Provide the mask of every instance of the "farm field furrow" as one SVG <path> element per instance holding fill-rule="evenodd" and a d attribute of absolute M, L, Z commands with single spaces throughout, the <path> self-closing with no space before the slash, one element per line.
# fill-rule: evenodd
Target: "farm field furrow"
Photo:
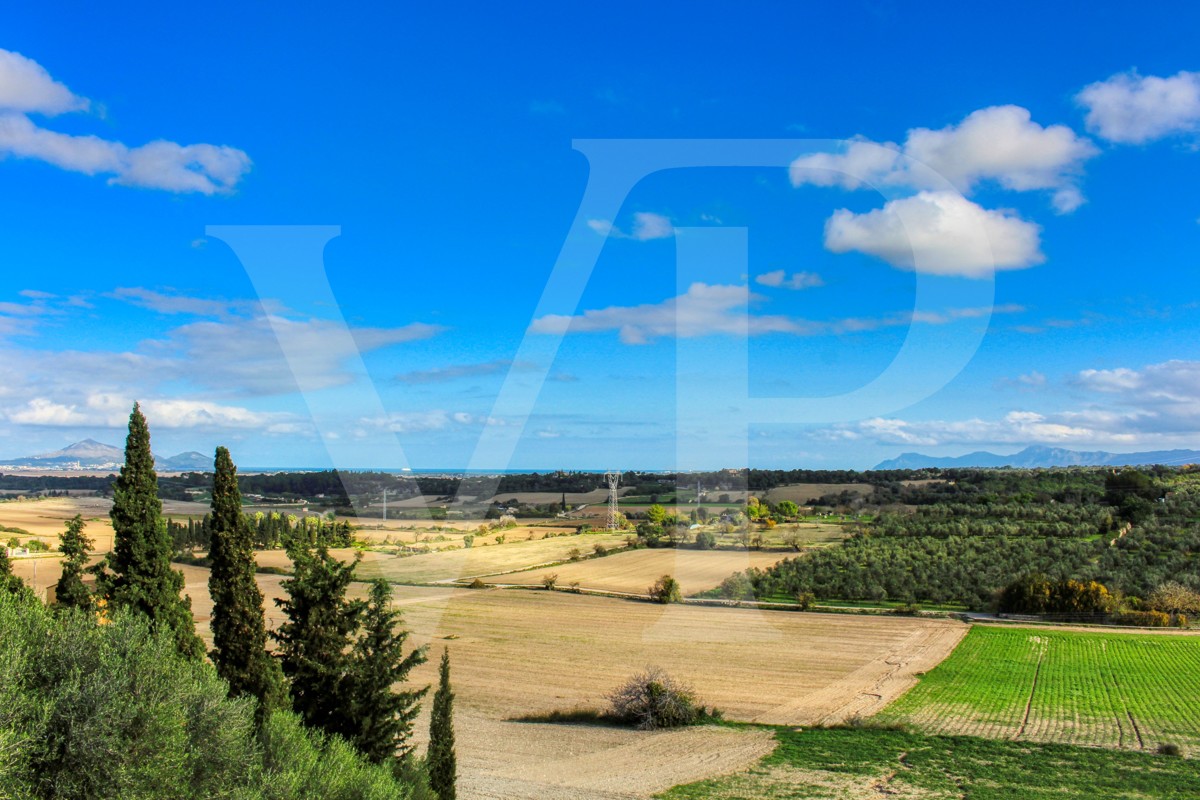
<path fill-rule="evenodd" d="M 976 627 L 950 656 L 880 715 L 884 719 L 911 723 L 928 732 L 1133 749 L 1153 750 L 1166 743 L 1190 749 L 1200 747 L 1200 705 L 1194 700 L 1200 692 L 1200 637 L 1191 636 Z"/>

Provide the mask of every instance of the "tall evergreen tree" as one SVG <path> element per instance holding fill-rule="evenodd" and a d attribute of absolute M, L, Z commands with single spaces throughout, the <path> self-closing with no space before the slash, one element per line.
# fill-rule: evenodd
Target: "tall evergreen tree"
<path fill-rule="evenodd" d="M 406 758 L 413 748 L 410 742 L 413 722 L 419 711 L 419 702 L 429 688 L 392 690 L 394 684 L 404 682 L 412 668 L 426 661 L 425 648 L 417 648 L 405 655 L 404 646 L 409 633 L 400 626 L 402 614 L 391 607 L 392 588 L 384 579 L 378 579 L 373 582 L 363 617 L 363 636 L 356 642 L 351 667 L 351 681 L 353 697 L 353 715 L 359 728 L 350 740 L 372 763 L 381 763 L 390 758 Z"/>
<path fill-rule="evenodd" d="M 282 584 L 288 597 L 274 599 L 286 614 L 286 621 L 269 635 L 279 644 L 278 652 L 283 672 L 289 680 L 292 705 L 307 725 L 351 739 L 357 730 L 354 714 L 349 652 L 364 607 L 362 601 L 347 601 L 346 592 L 359 557 L 352 562 L 342 562 L 331 556 L 325 546 L 310 544 L 302 530 L 289 537 L 286 550 L 293 563 L 293 576 Z"/>
<path fill-rule="evenodd" d="M 454 695 L 450 685 L 450 664 L 448 649 L 443 652 L 439 673 L 439 685 L 433 700 L 427 761 L 430 785 L 441 800 L 456 800 L 456 784 L 457 770 L 452 716 Z"/>
<path fill-rule="evenodd" d="M 114 530 L 114 550 L 97 572 L 99 590 L 111 609 L 126 609 L 143 614 L 153 622 L 170 627 L 181 652 L 191 657 L 203 658 L 204 645 L 196 634 L 189 599 L 181 596 L 184 583 L 183 573 L 171 568 L 171 541 L 162 517 L 148 425 L 136 403 L 130 415 L 124 465 L 114 486 L 114 500 L 110 515 Z"/>
<path fill-rule="evenodd" d="M 279 664 L 266 650 L 266 632 L 262 594 L 255 581 L 255 565 L 249 525 L 243 513 L 235 466 L 227 448 L 218 446 L 215 457 L 215 471 L 212 494 L 209 592 L 213 602 L 212 625 L 214 647 L 210 654 L 219 674 L 228 682 L 231 696 L 251 695 L 259 700 L 261 715 L 282 704 L 284 690 L 282 673 Z"/>
<path fill-rule="evenodd" d="M 82 515 L 77 515 L 68 522 L 66 531 L 60 535 L 60 550 L 65 556 L 62 567 L 61 577 L 56 586 L 56 604 L 64 608 L 75 608 L 86 611 L 93 609 L 93 599 L 88 589 L 83 583 L 82 576 L 85 570 L 89 552 L 94 542 L 83 533 L 85 525 Z"/>

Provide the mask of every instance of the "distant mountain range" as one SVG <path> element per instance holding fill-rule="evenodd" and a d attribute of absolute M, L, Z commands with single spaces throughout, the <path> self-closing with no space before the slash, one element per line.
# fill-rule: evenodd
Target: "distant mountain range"
<path fill-rule="evenodd" d="M 985 451 L 979 451 L 956 457 L 937 457 L 911 452 L 882 462 L 873 468 L 877 470 L 968 467 L 998 467 L 1039 468 L 1073 466 L 1123 466 L 1157 464 L 1176 465 L 1191 463 L 1200 463 L 1200 450 L 1174 450 L 1119 454 L 1100 451 L 1079 451 L 1043 446 L 1031 446 L 1011 455 L 1000 455 Z"/>
<path fill-rule="evenodd" d="M 79 470 L 119 470 L 124 462 L 124 449 L 87 439 L 54 452 L 31 456 L 5 460 L 0 463 L 0 469 Z M 201 471 L 211 471 L 213 467 L 212 457 L 193 451 L 165 458 L 155 455 L 155 469 L 166 472 Z"/>

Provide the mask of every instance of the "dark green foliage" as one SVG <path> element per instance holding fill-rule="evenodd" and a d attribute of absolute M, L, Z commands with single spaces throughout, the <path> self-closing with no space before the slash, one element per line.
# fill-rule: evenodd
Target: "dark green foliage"
<path fill-rule="evenodd" d="M 173 632 L 162 626 L 152 627 L 143 615 L 117 612 L 110 625 L 98 626 L 93 615 L 72 611 L 52 616 L 37 602 L 16 603 L 0 599 L 0 732 L 17 748 L 8 763 L 10 787 L 22 787 L 36 798 L 180 798 L 228 796 L 235 787 L 250 785 L 256 765 L 252 708 L 248 702 L 225 700 L 226 689 L 209 664 L 179 654 Z M 20 790 L 6 796 L 23 796 Z"/>
<path fill-rule="evenodd" d="M 85 524 L 81 515 L 77 515 L 68 522 L 66 531 L 60 535 L 60 549 L 64 556 L 61 576 L 56 586 L 56 605 L 65 608 L 73 608 L 85 611 L 91 610 L 94 604 L 92 596 L 81 579 L 86 567 L 89 551 L 94 543 L 83 533 Z"/>
<path fill-rule="evenodd" d="M 1115 607 L 1114 599 L 1103 585 L 1094 581 L 1085 582 L 1068 579 L 1053 581 L 1042 575 L 1033 575 L 1018 579 L 1004 588 L 1000 595 L 998 605 L 1001 612 L 1029 614 L 1101 614 L 1113 611 Z"/>
<path fill-rule="evenodd" d="M 453 724 L 453 694 L 450 683 L 450 666 L 448 650 L 444 650 L 439 669 L 439 684 L 433 700 L 430 728 L 430 739 L 426 761 L 430 785 L 440 800 L 456 800 L 457 771 Z"/>
<path fill-rule="evenodd" d="M 419 712 L 419 701 L 428 688 L 393 691 L 392 684 L 404 682 L 412 668 L 426 661 L 425 648 L 413 649 L 405 655 L 404 646 L 409 634 L 400 626 L 402 613 L 391 608 L 392 588 L 385 580 L 378 579 L 372 583 L 369 599 L 363 617 L 363 635 L 355 645 L 351 669 L 353 715 L 358 727 L 349 739 L 372 763 L 381 763 L 393 758 L 406 758 L 412 750 L 411 737 L 413 721 Z"/>
<path fill-rule="evenodd" d="M 1016 576 L 1039 572 L 1053 582 L 1101 583 L 1113 593 L 1143 598 L 1170 580 L 1200 589 L 1196 566 L 1200 556 L 1200 483 L 1193 471 L 1160 468 L 1151 470 L 975 470 L 953 471 L 951 482 L 896 489 L 898 497 L 918 509 L 914 512 L 884 512 L 839 546 L 816 551 L 750 575 L 759 597 L 788 597 L 805 590 L 824 600 L 916 602 L 926 604 L 963 604 L 975 609 L 988 609 Z"/>
<path fill-rule="evenodd" d="M 211 657 L 221 677 L 228 682 L 231 696 L 253 696 L 258 700 L 263 714 L 272 709 L 283 706 L 285 690 L 279 663 L 267 654 L 262 592 L 256 584 L 254 554 L 237 484 L 236 468 L 226 447 L 216 449 L 214 483 L 212 497 L 212 536 L 209 556 L 211 563 L 209 590 L 213 602 L 212 625 L 214 644 Z"/>
<path fill-rule="evenodd" d="M 369 764 L 341 739 L 306 730 L 295 715 L 278 711 L 257 731 L 252 698 L 229 699 L 227 687 L 209 663 L 180 655 L 172 632 L 130 612 L 115 611 L 109 625 L 96 625 L 94 616 L 67 608 L 53 615 L 32 597 L 0 595 L 0 797 L 55 800 L 190 800 L 194 798 L 234 798 L 241 800 L 402 800 L 411 796 L 405 781 L 394 778 L 390 769 Z"/>
<path fill-rule="evenodd" d="M 257 549 L 280 549 L 286 542 L 299 537 L 313 544 L 320 544 L 333 548 L 350 547 L 353 543 L 353 527 L 348 521 L 323 519 L 317 516 L 298 517 L 276 512 L 259 512 L 247 521 L 253 546 Z M 168 530 L 174 549 L 178 553 L 210 549 L 214 530 L 213 514 L 207 514 L 199 519 L 189 518 L 186 522 L 168 521 Z"/>
<path fill-rule="evenodd" d="M 351 739 L 358 729 L 354 716 L 352 683 L 349 679 L 351 663 L 350 650 L 364 606 L 363 602 L 346 600 L 346 592 L 359 557 L 351 562 L 342 562 L 331 556 L 326 547 L 293 540 L 289 543 L 288 554 L 293 563 L 293 577 L 281 584 L 288 597 L 275 600 L 286 616 L 286 621 L 270 635 L 277 643 L 283 671 L 289 680 L 292 706 L 309 727 Z"/>
<path fill-rule="evenodd" d="M 717 543 L 715 535 L 711 532 L 705 531 L 699 531 L 695 538 L 695 549 L 706 550 L 714 549 Z"/>
<path fill-rule="evenodd" d="M 127 609 L 143 615 L 153 623 L 165 625 L 173 632 L 180 652 L 196 658 L 204 657 L 204 645 L 196 635 L 189 600 L 180 594 L 184 584 L 183 574 L 171 568 L 172 546 L 163 521 L 148 427 L 139 407 L 136 403 L 130 416 L 124 465 L 114 486 L 114 502 L 110 514 L 114 530 L 114 550 L 98 570 L 98 588 L 112 609 Z"/>
<path fill-rule="evenodd" d="M 0 543 L 0 594 L 23 595 L 27 594 L 32 596 L 32 592 L 19 577 L 12 573 L 11 563 L 4 545 Z"/>

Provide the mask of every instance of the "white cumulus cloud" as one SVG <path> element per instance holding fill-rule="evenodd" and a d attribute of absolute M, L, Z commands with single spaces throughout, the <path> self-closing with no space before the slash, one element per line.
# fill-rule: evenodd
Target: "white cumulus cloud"
<path fill-rule="evenodd" d="M 1101 137 L 1117 143 L 1138 144 L 1173 135 L 1200 131 L 1200 72 L 1182 71 L 1171 77 L 1143 76 L 1132 70 L 1086 86 L 1077 96 L 1078 102 L 1087 109 L 1086 126 Z"/>
<path fill-rule="evenodd" d="M 67 112 L 88 110 L 89 100 L 77 96 L 63 84 L 54 80 L 44 68 L 36 62 L 16 52 L 0 49 L 0 108 L 21 112 L 55 115 Z"/>
<path fill-rule="evenodd" d="M 976 110 L 958 124 L 938 129 L 917 128 L 909 130 L 904 145 L 873 142 L 861 137 L 849 142 L 841 152 L 806 155 L 795 160 L 789 170 L 793 185 L 813 184 L 857 189 L 866 186 L 886 186 L 925 190 L 942 188 L 944 180 L 968 195 L 980 184 L 990 181 L 1012 191 L 1051 190 L 1055 209 L 1063 214 L 1072 211 L 1084 202 L 1077 183 L 1084 162 L 1098 152 L 1093 144 L 1064 125 L 1043 126 L 1033 121 L 1029 111 L 1019 106 L 1007 105 Z"/>
<path fill-rule="evenodd" d="M 953 192 L 923 191 L 912 197 L 890 201 L 882 208 L 861 214 L 842 209 L 834 213 L 825 225 L 825 247 L 835 253 L 857 251 L 876 256 L 895 266 L 931 274 L 982 278 L 996 270 L 1025 268 L 1044 261 L 1040 248 L 1040 227 L 1008 212 L 985 209 Z"/>
<path fill-rule="evenodd" d="M 195 192 L 207 195 L 231 191 L 250 168 L 251 162 L 247 154 L 233 147 L 201 143 L 185 145 L 165 140 L 157 140 L 137 147 L 91 135 L 70 135 L 47 129 L 33 122 L 29 114 L 53 115 L 88 110 L 89 101 L 74 94 L 63 84 L 54 80 L 42 66 L 18 53 L 0 49 L 0 155 L 41 161 L 65 170 L 90 175 L 108 175 L 110 184 L 165 190 L 178 193 Z"/>

